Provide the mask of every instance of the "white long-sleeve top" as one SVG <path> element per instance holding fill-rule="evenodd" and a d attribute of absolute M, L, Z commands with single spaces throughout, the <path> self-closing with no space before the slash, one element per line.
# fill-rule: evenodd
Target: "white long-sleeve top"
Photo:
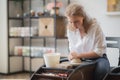
<path fill-rule="evenodd" d="M 70 31 L 72 30 L 67 29 L 67 35 L 69 43 L 69 48 L 70 52 L 73 51 L 77 52 L 78 54 L 82 53 L 89 52 L 93 51 L 100 56 L 104 56 L 102 55 L 106 53 L 106 42 L 105 37 L 102 31 L 102 30 L 98 24 L 93 24 L 89 29 L 86 35 L 85 35 L 82 39 L 79 31 L 77 28 L 75 31 Z"/>

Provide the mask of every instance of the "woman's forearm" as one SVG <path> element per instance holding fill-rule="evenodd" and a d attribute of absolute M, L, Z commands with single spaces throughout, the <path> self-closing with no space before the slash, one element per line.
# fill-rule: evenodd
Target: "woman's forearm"
<path fill-rule="evenodd" d="M 82 53 L 78 54 L 78 58 L 96 58 L 101 56 L 98 55 L 94 52 L 85 52 L 87 53 Z"/>

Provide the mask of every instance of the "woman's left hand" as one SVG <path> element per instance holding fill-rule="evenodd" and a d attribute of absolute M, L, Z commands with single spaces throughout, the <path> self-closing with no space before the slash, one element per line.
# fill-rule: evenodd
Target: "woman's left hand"
<path fill-rule="evenodd" d="M 70 52 L 70 53 L 72 57 L 72 59 L 80 58 L 79 57 L 79 56 L 77 52 L 74 51 Z"/>

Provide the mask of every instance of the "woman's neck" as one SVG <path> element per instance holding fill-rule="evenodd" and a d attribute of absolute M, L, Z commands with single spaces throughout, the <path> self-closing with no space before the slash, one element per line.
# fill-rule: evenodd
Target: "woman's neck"
<path fill-rule="evenodd" d="M 79 29 L 81 37 L 82 39 L 84 37 L 86 33 L 85 34 L 85 30 L 84 27 L 80 27 Z"/>

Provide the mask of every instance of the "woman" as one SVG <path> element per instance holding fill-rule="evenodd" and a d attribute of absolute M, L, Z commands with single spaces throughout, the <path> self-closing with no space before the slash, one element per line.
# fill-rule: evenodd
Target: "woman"
<path fill-rule="evenodd" d="M 105 37 L 102 31 L 102 30 L 98 24 L 95 19 L 91 19 L 86 13 L 81 5 L 73 3 L 74 4 L 70 4 L 66 9 L 66 10 L 65 14 L 68 20 L 67 35 L 69 43 L 70 54 L 69 54 L 68 58 L 69 60 L 76 59 L 86 59 L 95 60 L 97 63 L 95 71 L 95 80 L 102 80 L 106 73 L 109 71 L 110 67 L 109 62 L 106 56 L 106 46 Z"/>

